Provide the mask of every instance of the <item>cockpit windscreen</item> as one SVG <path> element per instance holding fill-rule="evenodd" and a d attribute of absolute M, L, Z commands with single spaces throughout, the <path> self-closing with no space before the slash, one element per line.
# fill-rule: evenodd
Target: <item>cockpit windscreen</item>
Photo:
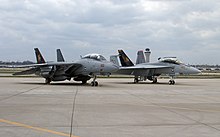
<path fill-rule="evenodd" d="M 85 58 L 89 59 L 92 59 L 101 61 L 105 61 L 106 60 L 102 55 L 98 54 L 89 54 L 82 57 L 83 58 L 87 59 Z"/>
<path fill-rule="evenodd" d="M 161 62 L 173 64 L 178 64 L 176 65 L 184 64 L 176 58 L 160 58 L 159 61 Z"/>

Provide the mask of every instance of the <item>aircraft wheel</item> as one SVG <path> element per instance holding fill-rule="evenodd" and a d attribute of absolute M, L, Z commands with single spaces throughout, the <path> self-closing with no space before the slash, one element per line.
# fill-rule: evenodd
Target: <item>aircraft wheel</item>
<path fill-rule="evenodd" d="M 95 82 L 95 86 L 98 86 L 98 82 L 96 80 Z"/>
<path fill-rule="evenodd" d="M 169 80 L 169 85 L 172 85 L 172 80 Z"/>
<path fill-rule="evenodd" d="M 174 85 L 175 83 L 175 81 L 174 80 L 170 80 L 169 83 L 169 85 Z"/>
<path fill-rule="evenodd" d="M 98 82 L 96 81 L 92 81 L 91 84 L 91 86 L 98 86 Z"/>

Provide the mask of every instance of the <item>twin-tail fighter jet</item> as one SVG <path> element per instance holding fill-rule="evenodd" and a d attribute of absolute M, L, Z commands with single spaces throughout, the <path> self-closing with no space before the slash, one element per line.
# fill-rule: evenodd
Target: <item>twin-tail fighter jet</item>
<path fill-rule="evenodd" d="M 34 64 L 22 66 L 19 67 L 26 68 L 30 68 L 30 69 L 20 72 L 15 73 L 12 75 L 20 75 L 35 74 L 45 78 L 45 83 L 48 84 L 52 81 L 58 81 L 71 80 L 71 78 L 76 81 L 81 81 L 83 85 L 84 84 L 88 82 L 87 81 L 93 78 L 93 81 L 91 82 L 91 86 L 98 86 L 98 82 L 96 81 L 97 75 L 111 75 L 111 73 L 117 70 L 118 66 L 109 61 L 106 60 L 102 55 L 98 54 L 89 54 L 82 57 L 78 60 L 74 62 L 65 62 L 64 58 L 60 50 L 61 49 L 57 49 L 57 62 L 46 62 L 39 50 L 38 48 L 34 48 L 35 52 L 37 61 L 37 64 Z"/>
<path fill-rule="evenodd" d="M 146 58 L 144 55 L 143 51 L 138 51 L 136 65 L 130 60 L 123 50 L 118 50 L 119 55 L 110 57 L 112 62 L 113 62 L 118 65 L 119 65 L 119 63 L 117 57 L 119 56 L 121 66 L 117 72 L 115 73 L 119 74 L 130 75 L 134 75 L 134 83 L 138 83 L 140 81 L 144 81 L 149 80 L 153 82 L 151 83 L 157 83 L 157 79 L 161 74 L 165 74 L 170 76 L 171 78 L 169 81 L 170 86 L 175 84 L 174 78 L 176 75 L 183 74 L 187 74 L 185 75 L 192 74 L 196 74 L 201 72 L 201 71 L 191 66 L 185 64 L 181 62 L 175 57 L 170 57 L 160 58 L 159 57 L 158 62 L 153 63 L 149 63 L 149 56 Z"/>

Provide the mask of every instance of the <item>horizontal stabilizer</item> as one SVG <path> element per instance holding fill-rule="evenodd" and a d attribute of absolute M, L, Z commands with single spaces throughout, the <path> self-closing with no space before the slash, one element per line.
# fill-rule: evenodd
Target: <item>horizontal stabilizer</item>
<path fill-rule="evenodd" d="M 36 68 L 32 68 L 24 71 L 14 73 L 13 75 L 23 75 L 36 74 L 34 73 L 38 70 Z"/>

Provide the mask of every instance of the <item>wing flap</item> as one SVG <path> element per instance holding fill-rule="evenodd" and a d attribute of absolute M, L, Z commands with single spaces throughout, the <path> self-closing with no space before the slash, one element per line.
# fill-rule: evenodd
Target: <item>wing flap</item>
<path fill-rule="evenodd" d="M 72 64 L 72 65 L 68 67 L 65 71 L 65 73 L 70 75 L 74 72 L 81 67 L 83 66 L 80 64 Z"/>

